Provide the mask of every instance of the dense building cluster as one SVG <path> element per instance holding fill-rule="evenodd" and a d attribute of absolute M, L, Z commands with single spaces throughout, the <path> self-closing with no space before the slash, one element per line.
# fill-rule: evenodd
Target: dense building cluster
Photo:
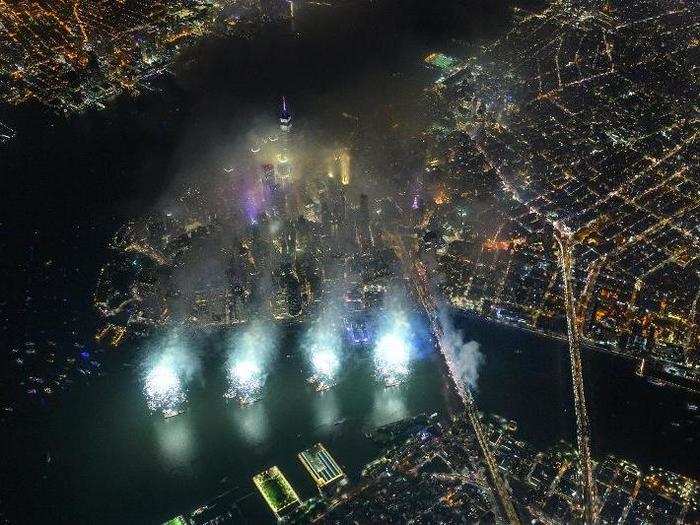
<path fill-rule="evenodd" d="M 469 424 L 463 417 L 446 424 L 432 424 L 423 428 L 409 439 L 391 448 L 382 456 L 367 466 L 360 485 L 351 489 L 324 513 L 323 518 L 328 523 L 360 523 L 380 521 L 384 523 L 435 522 L 454 523 L 490 522 L 493 518 L 493 504 L 477 459 L 478 451 Z M 511 488 L 515 505 L 523 522 L 542 523 L 571 523 L 581 518 L 582 509 L 576 465 L 576 452 L 564 442 L 546 451 L 539 451 L 516 437 L 516 424 L 492 415 L 486 427 L 500 468 Z M 654 468 L 645 470 L 625 460 L 609 456 L 595 464 L 595 475 L 600 501 L 599 523 L 691 523 L 699 518 L 700 488 L 694 480 Z"/>
<path fill-rule="evenodd" d="M 261 310 L 279 320 L 298 318 L 319 299 L 323 289 L 333 292 L 347 289 L 343 300 L 354 310 L 362 310 L 378 302 L 395 278 L 393 252 L 370 236 L 368 206 L 366 195 L 353 209 L 333 179 L 328 179 L 328 189 L 338 192 L 331 196 L 324 189 L 319 201 L 306 207 L 303 215 L 285 220 L 263 213 L 241 230 L 239 226 L 229 229 L 222 216 L 197 215 L 193 208 L 183 206 L 181 216 L 166 215 L 128 224 L 114 237 L 112 259 L 102 270 L 95 297 L 95 305 L 110 322 L 137 328 L 162 325 L 173 319 L 203 326 L 221 326 L 245 322 Z M 201 210 L 206 209 L 198 192 L 191 189 L 183 201 L 201 204 Z"/>
<path fill-rule="evenodd" d="M 390 200 L 371 199 L 351 185 L 349 152 L 343 150 L 317 169 L 301 178 L 296 170 L 287 125 L 283 120 L 279 131 L 251 143 L 249 165 L 244 174 L 223 169 L 219 176 L 226 183 L 206 193 L 191 185 L 176 199 L 172 209 L 128 223 L 114 235 L 109 262 L 102 268 L 93 301 L 106 323 L 96 338 L 117 346 L 126 332 L 143 333 L 157 327 L 183 322 L 194 327 L 234 325 L 261 318 L 286 322 L 305 320 L 311 312 L 324 319 L 323 310 L 340 302 L 351 341 L 364 342 L 368 340 L 365 312 L 383 304 L 386 294 L 400 285 L 396 257 L 375 218 L 381 216 L 384 229 L 403 217 Z M 229 184 L 247 186 L 231 197 Z"/>
<path fill-rule="evenodd" d="M 320 447 L 338 471 L 343 483 L 302 501 L 281 472 L 274 467 L 256 476 L 255 484 L 263 498 L 280 522 L 303 523 L 490 523 L 496 518 L 495 507 L 482 465 L 476 440 L 466 416 L 459 416 L 446 421 L 434 414 L 429 417 L 422 414 L 375 429 L 368 436 L 384 448 L 384 452 L 365 466 L 358 481 L 349 483 L 323 446 L 318 444 L 308 452 Z M 514 505 L 522 523 L 573 523 L 582 520 L 583 508 L 576 464 L 578 460 L 575 448 L 563 441 L 546 450 L 539 450 L 518 437 L 516 422 L 492 415 L 481 416 L 484 429 L 492 443 L 498 465 L 512 492 Z M 603 524 L 626 523 L 695 523 L 700 517 L 700 486 L 697 481 L 656 467 L 642 468 L 629 461 L 612 455 L 595 462 L 595 480 L 599 497 L 598 522 Z M 247 522 L 250 509 L 247 499 L 227 493 L 187 515 L 166 523 L 203 523 L 201 514 L 205 511 L 226 523 Z M 282 513 L 274 509 L 282 504 L 287 505 Z"/>
<path fill-rule="evenodd" d="M 243 25 L 255 22 L 268 13 L 257 0 L 233 0 L 219 3 L 208 0 L 130 0 L 117 2 L 104 0 L 69 1 L 65 0 L 29 1 L 4 1 L 0 2 L 0 100 L 13 104 L 33 100 L 66 113 L 79 112 L 91 107 L 99 107 L 121 93 L 136 93 L 148 87 L 149 78 L 167 69 L 182 46 L 199 36 L 216 31 L 236 31 Z M 282 8 L 280 3 L 268 2 L 274 14 Z"/>
<path fill-rule="evenodd" d="M 426 216 L 420 228 L 426 252 L 436 257 L 445 276 L 444 289 L 452 304 L 498 320 L 556 335 L 565 335 L 566 323 L 558 249 L 552 235 L 555 230 L 571 232 L 574 289 L 577 297 L 577 317 L 585 343 L 639 359 L 641 370 L 651 365 L 663 379 L 686 386 L 698 379 L 698 305 L 700 298 L 698 208 L 700 192 L 697 119 L 698 71 L 693 59 L 700 43 L 697 37 L 698 12 L 690 2 L 649 0 L 642 2 L 554 2 L 536 15 L 518 11 L 515 26 L 502 38 L 465 61 L 441 60 L 433 54 L 425 60 L 442 72 L 431 91 L 440 116 L 429 129 L 427 167 L 431 173 L 435 212 Z"/>
<path fill-rule="evenodd" d="M 519 11 L 508 33 L 466 60 L 432 52 L 424 61 L 441 75 L 426 93 L 434 121 L 423 135 L 425 150 L 416 155 L 413 139 L 392 149 L 388 135 L 361 151 L 337 144 L 307 154 L 292 130 L 292 114 L 283 96 L 278 125 L 255 136 L 231 167 L 220 165 L 197 182 L 190 176 L 171 201 L 124 224 L 112 238 L 92 296 L 98 326 L 61 297 L 64 312 L 33 331 L 2 327 L 12 338 L 8 357 L 14 386 L 0 407 L 0 422 L 15 411 L 17 396 L 44 403 L 73 383 L 102 376 L 101 356 L 135 336 L 164 335 L 146 360 L 143 388 L 148 408 L 168 419 L 182 414 L 187 403 L 188 349 L 180 340 L 180 329 L 232 328 L 224 366 L 228 387 L 223 397 L 247 406 L 261 399 L 268 365 L 279 351 L 278 324 L 309 323 L 299 346 L 310 366 L 307 381 L 320 393 L 337 385 L 340 341 L 373 349 L 374 373 L 385 388 L 403 384 L 414 347 L 408 311 L 421 306 L 449 388 L 460 402 L 457 417 L 414 416 L 364 433 L 384 450 L 353 483 L 321 442 L 297 455 L 320 494 L 303 501 L 277 466 L 254 475 L 252 482 L 278 521 L 305 523 L 491 523 L 692 523 L 700 521 L 700 483 L 687 477 L 615 457 L 592 458 L 579 344 L 635 360 L 638 374 L 697 393 L 700 382 L 700 334 L 697 309 L 700 298 L 700 156 L 698 152 L 698 11 L 690 0 L 593 1 L 554 0 L 538 13 Z M 121 93 L 139 93 L 153 76 L 167 70 L 183 46 L 206 34 L 244 30 L 293 8 L 293 2 L 254 0 L 125 0 L 0 1 L 0 103 L 20 104 L 31 100 L 67 114 L 101 106 Z M 539 450 L 517 437 L 515 422 L 479 413 L 472 395 L 482 358 L 452 325 L 445 304 L 497 321 L 569 341 L 578 444 Z M 246 518 L 238 487 L 168 524 L 244 522 Z M 23 313 L 30 319 L 47 298 L 34 299 L 28 290 L 54 280 L 68 281 L 84 277 L 32 252 L 26 269 L 42 278 L 23 287 Z M 373 148 L 393 170 L 375 175 L 352 164 Z M 15 131 L 0 122 L 0 144 L 12 140 Z M 415 170 L 412 161 L 425 153 L 425 163 Z M 360 118 L 343 112 L 341 117 L 359 124 Z"/>

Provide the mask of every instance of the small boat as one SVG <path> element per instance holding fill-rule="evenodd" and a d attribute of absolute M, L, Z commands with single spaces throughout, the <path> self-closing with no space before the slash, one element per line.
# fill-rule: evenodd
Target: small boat
<path fill-rule="evenodd" d="M 182 411 L 174 409 L 166 409 L 162 412 L 164 420 L 165 419 L 169 419 L 177 416 L 181 414 L 183 412 Z"/>

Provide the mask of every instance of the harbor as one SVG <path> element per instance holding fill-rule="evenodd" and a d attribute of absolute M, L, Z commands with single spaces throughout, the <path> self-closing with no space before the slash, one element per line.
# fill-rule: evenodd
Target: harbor
<path fill-rule="evenodd" d="M 436 355 L 428 347 L 412 365 L 410 374 L 400 386 L 387 388 L 374 374 L 371 361 L 359 355 L 345 366 L 334 387 L 319 393 L 306 382 L 300 355 L 281 353 L 272 366 L 261 400 L 245 407 L 227 401 L 221 394 L 225 389 L 225 378 L 218 369 L 216 336 L 197 339 L 195 348 L 208 358 L 200 375 L 189 387 L 186 410 L 169 420 L 149 411 L 139 387 L 138 369 L 104 364 L 105 375 L 88 389 L 74 389 L 48 421 L 34 426 L 41 434 L 12 430 L 7 460 L 19 465 L 32 463 L 31 457 L 50 454 L 51 462 L 44 465 L 46 482 L 55 487 L 43 496 L 72 501 L 70 521 L 84 523 L 89 515 L 111 524 L 110 516 L 121 516 L 135 523 L 161 523 L 229 490 L 254 523 L 275 521 L 263 499 L 257 494 L 251 477 L 276 464 L 303 500 L 318 494 L 318 488 L 296 455 L 319 441 L 329 450 L 351 483 L 359 479 L 365 465 L 378 457 L 382 448 L 365 436 L 381 427 L 424 414 L 452 414 Z M 633 364 L 605 353 L 585 353 L 592 424 L 595 430 L 594 455 L 614 454 L 642 465 L 655 465 L 686 475 L 699 475 L 685 458 L 698 449 L 697 434 L 700 422 L 697 396 L 660 388 L 635 375 Z M 459 325 L 469 337 L 480 342 L 484 358 L 475 392 L 480 409 L 518 422 L 518 436 L 543 450 L 563 437 L 573 440 L 573 414 L 569 404 L 566 353 L 537 335 L 462 317 Z M 298 328 L 291 327 L 284 347 L 293 349 L 298 341 Z M 614 386 L 606 378 L 612 368 L 620 373 Z M 27 497 L 46 485 L 26 488 Z M 642 406 L 646 416 L 637 418 Z"/>

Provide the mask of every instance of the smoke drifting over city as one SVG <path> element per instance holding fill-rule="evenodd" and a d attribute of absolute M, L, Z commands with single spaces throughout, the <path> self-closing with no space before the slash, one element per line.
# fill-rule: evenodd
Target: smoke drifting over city
<path fill-rule="evenodd" d="M 228 352 L 229 364 L 234 365 L 237 363 L 249 361 L 259 364 L 262 368 L 266 368 L 275 358 L 278 352 L 280 335 L 278 327 L 273 323 L 265 323 L 259 320 L 255 320 L 239 331 L 231 335 L 228 346 Z"/>
<path fill-rule="evenodd" d="M 346 113 L 340 101 L 327 104 L 325 117 L 295 113 L 294 98 L 279 97 L 264 113 L 258 108 L 244 120 L 245 126 L 223 132 L 215 125 L 194 127 L 189 133 L 210 138 L 205 149 L 192 147 L 187 136 L 173 159 L 175 174 L 148 213 L 122 227 L 114 237 L 115 260 L 103 269 L 95 299 L 104 315 L 129 323 L 135 332 L 145 334 L 153 328 L 229 330 L 221 366 L 227 381 L 223 396 L 246 406 L 264 397 L 267 378 L 278 355 L 282 323 L 307 322 L 299 347 L 309 381 L 318 392 L 331 388 L 340 380 L 344 364 L 353 356 L 350 345 L 370 346 L 378 380 L 389 387 L 402 383 L 408 376 L 417 352 L 407 313 L 411 307 L 400 279 L 400 266 L 389 238 L 382 234 L 418 217 L 421 188 L 411 164 L 420 165 L 420 156 L 406 148 L 405 131 L 397 126 L 393 108 L 387 108 L 388 114 L 360 116 Z M 186 405 L 188 384 L 199 365 L 199 357 L 183 345 L 147 355 L 144 360 L 144 387 L 150 408 L 170 417 Z"/>
<path fill-rule="evenodd" d="M 5 359 L 0 368 L 0 522 L 199 525 L 233 523 L 561 523 L 700 523 L 700 463 L 687 460 L 700 455 L 700 237 L 698 227 L 698 29 L 697 0 L 87 0 L 0 1 L 0 265 L 6 282 L 0 297 L 0 323 Z"/>

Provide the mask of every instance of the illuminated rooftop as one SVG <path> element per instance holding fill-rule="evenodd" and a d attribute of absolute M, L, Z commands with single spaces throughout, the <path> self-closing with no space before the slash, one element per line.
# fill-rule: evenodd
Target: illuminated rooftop
<path fill-rule="evenodd" d="M 318 487 L 321 488 L 335 481 L 344 477 L 344 473 L 330 454 L 320 442 L 298 454 L 298 457 L 311 476 Z"/>
<path fill-rule="evenodd" d="M 424 58 L 425 62 L 438 68 L 444 70 L 451 68 L 456 63 L 455 59 L 441 53 L 432 53 L 428 55 Z"/>
<path fill-rule="evenodd" d="M 178 516 L 176 517 L 171 519 L 164 523 L 163 525 L 187 525 L 187 520 L 182 516 Z"/>

